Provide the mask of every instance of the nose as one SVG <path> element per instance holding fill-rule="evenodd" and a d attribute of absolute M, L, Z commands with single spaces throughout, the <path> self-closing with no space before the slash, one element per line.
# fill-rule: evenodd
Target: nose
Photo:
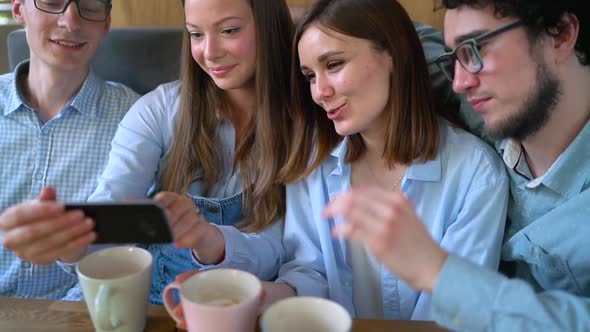
<path fill-rule="evenodd" d="M 207 35 L 205 43 L 204 52 L 204 57 L 208 60 L 212 61 L 219 58 L 223 56 L 222 48 L 220 44 L 220 42 L 216 36 L 209 34 L 211 35 Z"/>
<path fill-rule="evenodd" d="M 68 6 L 64 12 L 60 15 L 59 24 L 60 26 L 65 28 L 69 31 L 76 31 L 80 29 L 81 22 L 82 18 L 79 15 L 77 4 L 73 2 L 69 2 Z"/>
<path fill-rule="evenodd" d="M 476 74 L 471 73 L 466 70 L 461 64 L 457 62 L 455 66 L 455 70 L 453 82 L 453 90 L 457 93 L 464 93 L 478 84 L 479 80 Z"/>
<path fill-rule="evenodd" d="M 332 85 L 327 77 L 321 77 L 316 74 L 315 82 L 311 85 L 313 99 L 319 104 L 334 95 L 334 90 Z"/>

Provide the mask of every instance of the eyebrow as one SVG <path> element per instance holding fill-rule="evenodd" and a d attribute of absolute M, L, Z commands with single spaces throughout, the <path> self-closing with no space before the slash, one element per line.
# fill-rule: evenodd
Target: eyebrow
<path fill-rule="evenodd" d="M 221 19 L 213 23 L 214 27 L 215 26 L 219 25 L 226 21 L 234 19 L 241 20 L 243 20 L 243 18 L 235 16 L 230 16 Z M 186 23 L 185 21 L 186 26 L 194 28 L 199 28 L 199 26 L 195 24 L 191 23 L 187 21 Z"/>
<path fill-rule="evenodd" d="M 317 58 L 317 62 L 323 62 L 328 58 L 335 55 L 343 54 L 345 52 L 341 51 L 328 51 L 322 54 Z M 308 67 L 303 65 L 303 66 L 300 67 L 301 70 L 305 70 L 309 69 Z"/>
<path fill-rule="evenodd" d="M 457 45 L 466 40 L 469 39 L 477 37 L 489 31 L 490 30 L 475 30 L 470 32 L 456 37 L 454 41 L 456 45 Z"/>

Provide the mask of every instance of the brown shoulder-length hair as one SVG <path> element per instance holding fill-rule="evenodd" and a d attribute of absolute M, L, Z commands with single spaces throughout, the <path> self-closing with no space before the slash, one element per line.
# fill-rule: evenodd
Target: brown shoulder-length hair
<path fill-rule="evenodd" d="M 288 142 L 291 132 L 288 110 L 290 92 L 289 71 L 291 67 L 291 44 L 294 28 L 286 0 L 247 0 L 252 9 L 256 27 L 256 50 L 257 54 L 255 78 L 256 96 L 256 111 L 247 124 L 243 135 L 238 140 L 234 160 L 234 169 L 240 168 L 243 193 L 243 208 L 246 218 L 240 225 L 245 231 L 259 231 L 285 215 L 285 189 L 277 180 L 279 171 L 287 159 Z M 206 195 L 222 176 L 222 158 L 218 133 L 221 121 L 216 112 L 226 119 L 230 109 L 223 92 L 192 58 L 190 34 L 185 27 L 181 59 L 180 83 L 180 103 L 173 140 L 166 166 L 159 181 L 160 190 L 185 193 L 194 177 L 201 172 Z"/>
<path fill-rule="evenodd" d="M 337 134 L 332 121 L 328 119 L 324 111 L 312 102 L 309 86 L 301 73 L 297 47 L 302 35 L 311 24 L 317 24 L 321 26 L 346 35 L 371 41 L 376 50 L 385 51 L 391 55 L 393 67 L 386 120 L 387 125 L 383 155 L 391 168 L 396 163 L 409 164 L 415 160 L 426 161 L 434 158 L 438 152 L 439 140 L 438 114 L 449 119 L 452 123 L 460 125 L 457 108 L 453 115 L 447 107 L 435 107 L 434 98 L 428 68 L 422 46 L 412 21 L 401 5 L 396 0 L 318 0 L 298 22 L 293 43 L 291 82 L 293 92 L 290 111 L 293 119 L 294 135 L 288 160 L 281 173 L 281 178 L 287 183 L 295 181 L 308 174 L 322 163 L 343 138 Z M 365 145 L 359 133 L 349 136 L 350 142 L 346 162 L 355 162 L 365 151 Z"/>

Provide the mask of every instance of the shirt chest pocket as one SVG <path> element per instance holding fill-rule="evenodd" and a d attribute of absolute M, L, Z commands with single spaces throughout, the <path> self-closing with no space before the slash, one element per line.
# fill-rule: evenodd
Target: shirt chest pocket
<path fill-rule="evenodd" d="M 530 267 L 531 274 L 543 289 L 549 290 L 556 289 L 567 291 L 577 295 L 583 295 L 583 290 L 575 276 L 567 260 L 563 257 L 559 255 L 550 253 L 541 246 L 535 243 L 525 235 L 523 238 L 525 248 L 523 258 Z"/>

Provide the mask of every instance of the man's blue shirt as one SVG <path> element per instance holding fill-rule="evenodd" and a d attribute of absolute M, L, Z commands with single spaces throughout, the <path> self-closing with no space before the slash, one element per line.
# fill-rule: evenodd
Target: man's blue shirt
<path fill-rule="evenodd" d="M 22 62 L 12 73 L 0 75 L 0 213 L 12 205 L 36 198 L 45 186 L 52 186 L 57 190 L 59 201 L 86 201 L 97 185 L 97 179 L 106 164 L 111 141 L 121 119 L 138 97 L 136 93 L 122 85 L 104 81 L 90 72 L 78 93 L 69 101 L 58 115 L 45 123 L 36 111 L 25 100 L 22 86 L 29 69 L 29 62 Z M 77 283 L 76 276 L 67 273 L 56 264 L 38 266 L 21 260 L 4 247 L 0 247 L 0 295 L 25 298 L 78 299 L 81 294 L 75 288 L 68 297 L 68 292 Z"/>

